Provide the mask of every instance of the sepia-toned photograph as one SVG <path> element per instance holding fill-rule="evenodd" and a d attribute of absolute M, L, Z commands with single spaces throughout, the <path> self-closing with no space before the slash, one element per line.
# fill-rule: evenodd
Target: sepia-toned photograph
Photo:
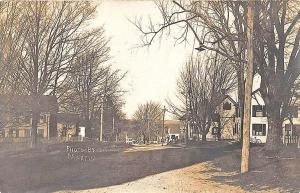
<path fill-rule="evenodd" d="M 0 193 L 251 193 L 300 193 L 300 0 L 70 0 L 35 0 L 23 1 L 5 0 L 0 2 Z"/>

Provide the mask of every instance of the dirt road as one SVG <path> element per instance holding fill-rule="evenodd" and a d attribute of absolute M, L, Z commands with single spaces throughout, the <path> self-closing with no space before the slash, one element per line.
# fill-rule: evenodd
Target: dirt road
<path fill-rule="evenodd" d="M 120 185 L 118 185 L 107 187 L 76 191 L 72 190 L 66 191 L 60 191 L 59 193 L 77 192 L 84 193 L 126 193 L 124 192 L 133 193 L 188 193 L 225 193 L 229 192 L 236 193 L 242 193 L 249 192 L 244 190 L 238 186 L 232 186 L 221 183 L 216 182 L 210 179 L 213 176 L 217 176 L 221 175 L 223 176 L 230 175 L 233 173 L 221 172 L 219 168 L 214 168 L 213 164 L 208 161 L 203 163 L 197 164 L 180 169 L 178 169 L 150 176 L 131 182 L 124 183 Z M 257 192 L 274 193 L 281 191 L 277 188 L 273 189 L 257 191 Z M 216 170 L 213 173 L 212 170 Z"/>
<path fill-rule="evenodd" d="M 50 151 L 34 151 L 5 154 L 0 154 L 0 193 L 8 192 L 12 193 L 25 192 L 101 192 L 113 193 L 118 192 L 141 192 L 145 193 L 150 192 L 217 192 L 245 192 L 249 184 L 243 185 L 237 174 L 239 159 L 239 146 L 223 143 L 215 143 L 217 144 L 202 145 L 198 147 L 162 147 L 158 145 L 151 147 L 133 147 L 120 152 L 98 150 L 97 146 L 93 147 L 79 147 L 74 146 L 72 150 L 68 151 L 66 145 L 55 148 Z M 270 186 L 262 184 L 254 189 L 256 190 L 270 192 L 279 191 L 277 182 Z M 88 156 L 82 159 L 81 155 Z M 254 179 L 258 177 L 250 176 Z M 225 163 L 220 165 L 218 162 Z M 259 176 L 262 174 L 254 174 Z"/>

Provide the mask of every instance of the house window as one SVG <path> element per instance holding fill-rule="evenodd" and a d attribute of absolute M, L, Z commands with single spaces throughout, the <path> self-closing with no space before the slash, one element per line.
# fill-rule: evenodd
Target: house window
<path fill-rule="evenodd" d="M 266 136 L 266 124 L 252 124 L 252 135 L 255 136 Z"/>
<path fill-rule="evenodd" d="M 265 117 L 266 115 L 265 106 L 259 105 L 253 105 L 252 108 L 252 116 L 255 117 Z"/>
<path fill-rule="evenodd" d="M 223 110 L 231 110 L 231 104 L 227 102 L 223 104 Z"/>

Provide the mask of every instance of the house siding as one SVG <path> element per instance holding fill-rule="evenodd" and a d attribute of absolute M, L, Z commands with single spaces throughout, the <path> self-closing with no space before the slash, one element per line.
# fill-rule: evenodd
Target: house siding
<path fill-rule="evenodd" d="M 220 114 L 221 132 L 221 139 L 232 139 L 236 140 L 239 139 L 239 134 L 237 131 L 235 134 L 234 129 L 235 128 L 237 123 L 238 127 L 240 126 L 239 121 L 240 120 L 239 117 L 236 117 L 236 112 L 237 108 L 236 103 L 230 96 L 227 96 L 223 101 L 217 108 L 217 112 Z M 213 133 L 213 128 L 218 126 L 216 125 L 218 124 L 214 123 L 209 130 L 209 131 L 206 137 L 207 137 L 208 140 L 212 140 L 216 139 L 216 137 Z M 231 108 L 227 110 L 225 109 L 224 108 L 224 104 L 230 104 Z"/>

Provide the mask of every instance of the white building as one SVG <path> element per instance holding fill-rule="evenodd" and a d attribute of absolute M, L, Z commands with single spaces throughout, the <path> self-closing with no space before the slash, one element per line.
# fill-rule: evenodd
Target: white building
<path fill-rule="evenodd" d="M 262 143 L 266 143 L 267 136 L 268 130 L 268 120 L 266 115 L 265 104 L 259 92 L 256 92 L 252 98 L 251 118 L 250 133 L 250 138 L 252 142 Z"/>
<path fill-rule="evenodd" d="M 261 143 L 266 143 L 268 132 L 268 120 L 266 115 L 265 104 L 259 91 L 257 91 L 259 87 L 260 83 L 260 76 L 256 74 L 254 77 L 253 84 L 253 92 L 255 92 L 252 98 L 251 120 L 250 131 L 250 138 L 252 142 Z M 300 135 L 300 118 L 299 107 L 300 104 L 295 104 L 299 106 L 297 107 L 298 106 L 293 107 L 294 109 L 293 118 L 291 119 L 293 124 L 291 124 L 290 120 L 286 119 L 283 123 L 282 127 L 283 129 L 283 142 L 287 144 L 287 140 L 297 140 L 297 139 Z"/>
<path fill-rule="evenodd" d="M 182 129 L 185 126 L 183 125 L 182 125 L 180 121 L 174 120 L 166 120 L 165 122 L 166 136 L 166 140 L 167 138 L 168 142 L 170 141 L 178 141 L 183 139 L 184 137 L 184 133 Z"/>

